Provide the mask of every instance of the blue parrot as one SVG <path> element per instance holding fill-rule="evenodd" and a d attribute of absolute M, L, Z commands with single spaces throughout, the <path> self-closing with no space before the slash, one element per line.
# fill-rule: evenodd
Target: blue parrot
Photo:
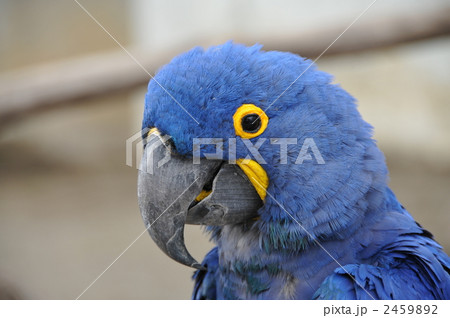
<path fill-rule="evenodd" d="M 430 233 L 419 225 L 399 202 L 388 186 L 388 172 L 383 155 L 372 138 L 372 127 L 364 121 L 357 110 L 354 98 L 332 81 L 332 76 L 319 70 L 311 61 L 287 52 L 263 51 L 260 45 L 246 46 L 229 42 L 205 50 L 197 47 L 175 58 L 158 72 L 148 85 L 143 118 L 143 136 L 146 142 L 138 178 L 138 196 L 141 213 L 150 235 L 162 251 L 178 262 L 195 268 L 193 299 L 450 299 L 450 259 Z M 186 249 L 183 233 L 185 224 L 204 225 L 216 245 L 206 256 L 202 263 L 198 263 Z"/>

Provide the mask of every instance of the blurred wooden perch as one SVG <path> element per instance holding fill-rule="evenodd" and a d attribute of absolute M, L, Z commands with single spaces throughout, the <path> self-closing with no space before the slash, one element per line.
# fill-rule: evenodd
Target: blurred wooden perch
<path fill-rule="evenodd" d="M 388 47 L 403 43 L 421 40 L 450 34 L 450 7 L 440 10 L 424 12 L 415 12 L 405 13 L 401 15 L 394 15 L 378 16 L 372 19 L 368 19 L 363 17 L 359 20 L 351 27 L 328 49 L 324 55 L 329 55 L 342 54 Z M 345 29 L 348 25 L 343 24 L 325 28 L 315 31 L 293 34 L 287 38 L 282 37 L 277 39 L 279 42 L 272 42 L 265 46 L 266 49 L 273 49 L 294 52 L 309 58 L 314 59 L 322 53 Z"/>
<path fill-rule="evenodd" d="M 48 108 L 52 106 L 82 98 L 98 96 L 143 85 L 150 79 L 149 75 L 122 50 L 106 53 L 38 66 L 23 70 L 0 74 L 0 122 L 4 122 L 19 115 Z M 384 47 L 406 42 L 450 34 L 450 9 L 378 17 L 375 19 L 362 19 L 356 23 L 337 41 L 330 47 L 325 55 L 340 54 Z M 328 28 L 318 29 L 285 35 L 276 39 L 269 39 L 263 43 L 266 50 L 277 50 L 290 51 L 314 59 L 348 26 L 348 20 L 344 23 Z M 130 50 L 131 54 L 140 62 L 147 71 L 153 74 L 158 67 L 169 60 L 181 50 L 174 50 L 167 52 L 144 52 L 140 50 Z M 252 40 L 237 37 L 235 41 L 253 45 Z"/>

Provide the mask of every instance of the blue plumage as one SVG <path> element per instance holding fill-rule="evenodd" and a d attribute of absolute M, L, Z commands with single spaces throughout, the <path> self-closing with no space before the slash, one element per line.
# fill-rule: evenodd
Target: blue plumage
<path fill-rule="evenodd" d="M 281 148 L 268 142 L 262 144 L 258 151 L 267 163 L 262 165 L 269 178 L 268 194 L 263 205 L 258 211 L 259 218 L 242 224 L 208 227 L 216 246 L 205 258 L 203 264 L 208 270 L 195 272 L 193 299 L 450 299 L 450 260 L 428 232 L 418 225 L 398 201 L 387 185 L 388 174 L 383 155 L 372 138 L 372 127 L 363 120 L 357 110 L 354 99 L 338 85 L 331 83 L 331 76 L 318 70 L 310 61 L 289 53 L 262 51 L 260 46 L 247 47 L 229 42 L 206 50 L 196 48 L 175 58 L 171 63 L 162 68 L 149 84 L 144 114 L 143 127 L 157 127 L 162 133 L 171 135 L 177 152 L 184 156 L 192 156 L 193 138 L 204 137 L 224 138 L 224 157 L 228 160 L 229 138 L 236 138 L 232 117 L 239 105 L 248 103 L 256 105 L 265 111 L 270 120 L 267 129 L 251 141 L 254 145 L 259 139 L 296 138 L 299 142 L 288 146 L 286 165 L 279 160 Z M 315 159 L 294 164 L 303 142 L 307 138 L 313 139 L 326 164 L 320 164 Z M 237 158 L 253 157 L 240 136 L 236 140 Z M 203 150 L 210 152 L 210 146 L 203 146 Z"/>

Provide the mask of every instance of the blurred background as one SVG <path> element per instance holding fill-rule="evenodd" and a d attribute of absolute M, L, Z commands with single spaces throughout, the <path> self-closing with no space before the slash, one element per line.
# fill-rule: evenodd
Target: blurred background
<path fill-rule="evenodd" d="M 262 43 L 266 49 L 286 50 L 315 59 L 362 13 L 367 10 L 330 48 L 317 62 L 320 69 L 332 73 L 336 82 L 358 99 L 362 116 L 375 127 L 375 136 L 386 156 L 391 176 L 391 187 L 416 220 L 433 233 L 449 254 L 450 250 L 450 20 L 450 2 L 445 0 L 415 1 L 411 0 L 377 1 L 368 9 L 372 1 L 351 0 L 289 1 L 248 1 L 78 0 L 1 0 L 0 5 L 0 299 L 75 299 L 128 247 L 127 251 L 82 295 L 80 299 L 188 299 L 192 289 L 192 270 L 172 261 L 160 251 L 146 234 L 130 245 L 145 229 L 138 210 L 136 194 L 137 169 L 126 165 L 126 140 L 139 131 L 145 91 L 149 76 L 143 68 L 152 74 L 176 55 L 194 46 L 206 46 L 222 43 L 230 39 L 247 44 Z M 200 260 L 212 246 L 200 227 L 186 228 L 187 247 Z"/>

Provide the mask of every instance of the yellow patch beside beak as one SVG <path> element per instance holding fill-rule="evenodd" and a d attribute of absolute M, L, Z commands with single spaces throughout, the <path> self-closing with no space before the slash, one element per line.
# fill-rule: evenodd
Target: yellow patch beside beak
<path fill-rule="evenodd" d="M 198 202 L 202 201 L 205 198 L 212 192 L 211 190 L 207 191 L 206 190 L 202 190 L 200 194 L 197 196 L 195 200 Z"/>
<path fill-rule="evenodd" d="M 269 179 L 265 171 L 256 161 L 248 159 L 237 159 L 236 163 L 243 171 L 247 176 L 257 192 L 263 202 L 266 196 L 266 191 L 269 184 Z"/>
<path fill-rule="evenodd" d="M 147 136 L 148 136 L 152 134 L 154 134 L 161 135 L 159 131 L 156 127 L 151 127 L 147 134 Z"/>

